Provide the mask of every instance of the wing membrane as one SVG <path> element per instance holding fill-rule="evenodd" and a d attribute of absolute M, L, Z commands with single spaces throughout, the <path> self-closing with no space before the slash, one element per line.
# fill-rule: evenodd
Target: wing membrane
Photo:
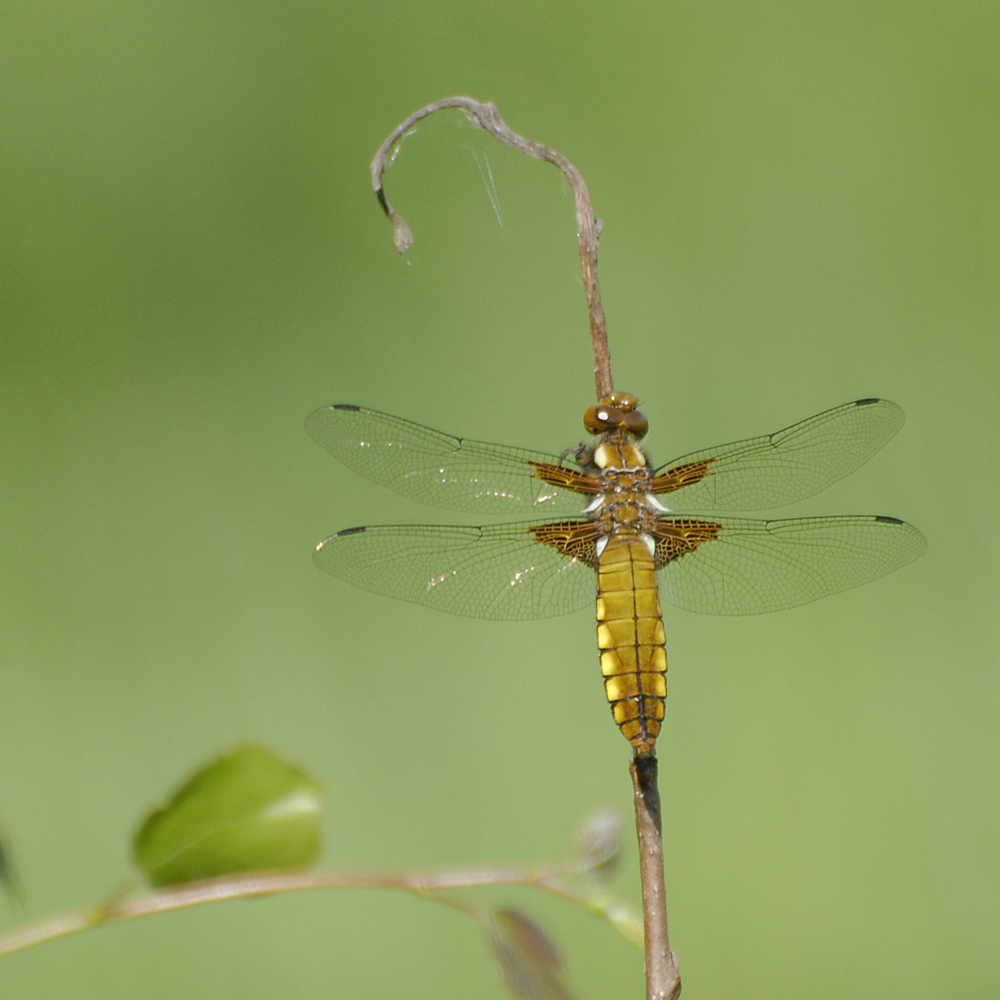
<path fill-rule="evenodd" d="M 846 516 L 768 520 L 725 518 L 661 518 L 655 537 L 660 595 L 663 600 L 690 611 L 724 615 L 743 615 L 770 612 L 803 604 L 870 582 L 918 558 L 926 550 L 926 541 L 916 528 L 895 518 L 868 516 Z"/>
<path fill-rule="evenodd" d="M 586 505 L 591 479 L 552 455 L 454 437 L 378 411 L 341 403 L 314 411 L 306 420 L 306 429 L 310 436 L 351 470 L 402 495 L 441 508 L 492 515 L 538 512 L 576 514 Z"/>
<path fill-rule="evenodd" d="M 904 421 L 903 411 L 894 403 L 880 399 L 862 399 L 831 409 L 777 432 L 686 455 L 655 471 L 653 493 L 673 494 L 670 503 L 681 509 L 755 510 L 786 505 L 813 495 L 859 468 L 899 430 Z"/>
<path fill-rule="evenodd" d="M 344 581 L 375 593 L 459 615 L 494 620 L 525 620 L 567 614 L 594 603 L 596 592 L 596 576 L 586 561 L 587 545 L 592 552 L 597 533 L 590 521 L 569 521 L 560 523 L 532 522 L 476 527 L 448 526 L 385 526 L 349 529 L 326 539 L 315 548 L 314 561 L 320 569 Z M 540 544 L 538 533 L 576 538 L 575 545 Z M 573 547 L 584 559 L 565 550 Z"/>

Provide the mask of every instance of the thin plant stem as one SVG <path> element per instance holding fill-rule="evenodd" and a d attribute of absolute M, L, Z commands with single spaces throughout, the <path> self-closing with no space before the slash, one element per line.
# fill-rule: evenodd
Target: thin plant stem
<path fill-rule="evenodd" d="M 372 184 L 381 206 L 393 225 L 395 246 L 402 254 L 414 241 L 408 226 L 391 205 L 384 192 L 382 180 L 390 154 L 407 131 L 424 118 L 443 108 L 461 108 L 471 122 L 506 144 L 534 158 L 554 164 L 563 172 L 573 192 L 576 206 L 578 243 L 591 332 L 596 392 L 599 400 L 614 391 L 605 317 L 601 302 L 597 270 L 600 224 L 595 219 L 587 186 L 578 169 L 558 151 L 513 132 L 504 122 L 495 105 L 456 95 L 432 103 L 411 114 L 392 131 L 376 154 L 371 164 Z M 646 962 L 647 1000 L 672 1000 L 681 994 L 677 959 L 669 945 L 656 756 L 652 753 L 634 757 L 631 765 L 640 856 Z"/>
<path fill-rule="evenodd" d="M 633 756 L 630 768 L 633 784 L 642 889 L 646 966 L 647 1000 L 673 1000 L 680 995 L 681 986 L 677 957 L 670 948 L 666 905 L 663 860 L 661 807 L 658 786 L 658 764 L 655 753 Z"/>
<path fill-rule="evenodd" d="M 591 333 L 596 393 L 599 400 L 613 391 L 613 379 L 605 318 L 599 288 L 597 263 L 601 225 L 595 218 L 588 189 L 581 173 L 565 156 L 548 146 L 525 138 L 509 128 L 492 102 L 483 103 L 469 97 L 453 96 L 436 101 L 416 111 L 399 124 L 385 140 L 371 163 L 372 184 L 378 200 L 393 226 L 395 246 L 401 254 L 413 243 L 412 233 L 406 223 L 390 204 L 385 194 L 382 180 L 391 152 L 400 140 L 417 122 L 442 109 L 460 107 L 474 125 L 485 130 L 502 142 L 531 157 L 551 163 L 559 168 L 568 181 L 575 200 L 579 251 Z"/>

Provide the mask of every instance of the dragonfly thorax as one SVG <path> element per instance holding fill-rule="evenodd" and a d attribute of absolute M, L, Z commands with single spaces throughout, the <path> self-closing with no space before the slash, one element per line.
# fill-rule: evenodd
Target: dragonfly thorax
<path fill-rule="evenodd" d="M 602 471 L 600 475 L 602 490 L 587 509 L 598 525 L 602 533 L 611 534 L 618 532 L 648 533 L 655 529 L 657 519 L 663 508 L 657 503 L 651 503 L 650 486 L 653 474 L 647 465 L 624 469 L 610 468 Z"/>
<path fill-rule="evenodd" d="M 623 472 L 647 465 L 645 455 L 639 447 L 627 441 L 613 440 L 601 442 L 594 450 L 593 457 L 594 464 L 602 471 L 609 471 L 613 470 Z"/>

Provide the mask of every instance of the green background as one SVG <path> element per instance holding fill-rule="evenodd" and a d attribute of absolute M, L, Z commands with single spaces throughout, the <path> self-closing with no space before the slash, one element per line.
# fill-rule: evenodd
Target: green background
<path fill-rule="evenodd" d="M 783 614 L 730 621 L 667 610 L 671 689 L 661 760 L 671 926 L 688 997 L 986 997 L 998 989 L 998 386 L 999 25 L 995 2 L 557 3 L 8 3 L 0 17 L 0 809 L 28 897 L 24 913 L 4 912 L 7 925 L 95 901 L 124 875 L 131 831 L 196 765 L 250 739 L 307 768 L 328 789 L 325 866 L 352 871 L 563 858 L 581 821 L 599 809 L 631 810 L 627 749 L 602 698 L 592 613 L 522 625 L 456 619 L 359 593 L 316 571 L 309 555 L 318 538 L 352 524 L 457 519 L 393 496 L 338 467 L 301 429 L 306 413 L 332 401 L 362 402 L 458 434 L 556 452 L 577 442 L 593 389 L 570 198 L 556 171 L 499 146 L 449 111 L 406 140 L 386 185 L 417 241 L 401 260 L 369 187 L 367 162 L 389 129 L 420 104 L 456 92 L 493 100 L 514 129 L 560 148 L 583 170 L 604 221 L 601 276 L 618 387 L 642 398 L 654 460 L 779 427 L 855 397 L 882 394 L 905 407 L 908 425 L 864 470 L 788 513 L 890 513 L 918 524 L 931 543 L 923 560 L 873 585 Z M 0 964 L 4 997 L 502 997 L 476 926 L 452 911 L 407 896 L 357 890 L 231 903 L 116 926 L 15 955 Z M 642 956 L 599 920 L 529 891 L 497 889 L 476 899 L 526 908 L 559 942 L 580 998 L 642 996 Z M 639 900 L 631 838 L 619 892 Z M 494 177 L 502 225 L 480 174 Z"/>

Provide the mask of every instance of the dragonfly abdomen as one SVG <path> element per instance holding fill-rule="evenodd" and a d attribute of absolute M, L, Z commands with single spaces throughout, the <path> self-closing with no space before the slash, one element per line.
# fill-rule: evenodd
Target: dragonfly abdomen
<path fill-rule="evenodd" d="M 599 560 L 597 610 L 598 642 L 606 692 L 616 723 L 639 755 L 651 753 L 662 724 L 665 708 L 667 667 L 664 632 L 656 582 L 655 566 L 649 550 L 638 533 L 618 531 L 610 536 Z"/>

